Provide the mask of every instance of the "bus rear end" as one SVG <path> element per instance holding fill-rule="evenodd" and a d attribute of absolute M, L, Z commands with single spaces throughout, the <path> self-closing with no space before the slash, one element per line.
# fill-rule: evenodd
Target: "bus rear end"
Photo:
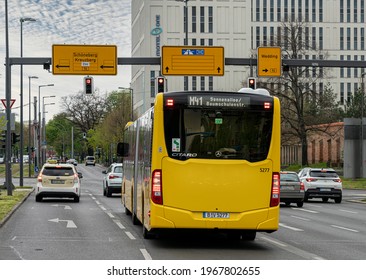
<path fill-rule="evenodd" d="M 164 146 L 166 153 L 153 153 L 153 176 L 152 180 L 150 228 L 161 228 L 212 229 L 242 233 L 262 231 L 271 232 L 278 229 L 279 215 L 280 130 L 280 111 L 278 99 L 267 95 L 254 93 L 201 92 L 170 93 L 157 97 L 157 103 L 163 102 L 162 111 L 164 137 L 154 138 L 156 150 Z M 160 114 L 155 110 L 157 119 Z M 161 130 L 157 127 L 154 132 Z M 155 125 L 159 125 L 156 118 Z"/>

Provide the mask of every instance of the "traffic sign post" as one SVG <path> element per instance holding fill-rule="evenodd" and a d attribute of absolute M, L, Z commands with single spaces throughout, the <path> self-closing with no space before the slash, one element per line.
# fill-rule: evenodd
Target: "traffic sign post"
<path fill-rule="evenodd" d="M 281 48 L 279 47 L 258 47 L 257 50 L 257 76 L 260 77 L 278 77 L 282 75 Z"/>
<path fill-rule="evenodd" d="M 117 75 L 117 46 L 113 45 L 52 45 L 52 73 L 56 75 L 58 74 L 63 75 Z"/>
<path fill-rule="evenodd" d="M 217 47 L 209 46 L 211 47 L 189 46 L 162 46 L 161 70 L 163 75 L 199 76 L 224 76 L 224 70 L 225 60 L 224 57 L 224 47 Z"/>

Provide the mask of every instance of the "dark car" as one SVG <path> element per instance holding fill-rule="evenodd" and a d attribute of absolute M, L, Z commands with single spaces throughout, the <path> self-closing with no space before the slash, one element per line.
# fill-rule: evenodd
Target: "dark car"
<path fill-rule="evenodd" d="M 304 202 L 305 190 L 304 184 L 300 181 L 298 174 L 296 172 L 288 171 L 282 171 L 280 174 L 280 201 L 285 203 L 288 207 L 291 203 L 296 203 L 298 207 L 302 207 Z"/>

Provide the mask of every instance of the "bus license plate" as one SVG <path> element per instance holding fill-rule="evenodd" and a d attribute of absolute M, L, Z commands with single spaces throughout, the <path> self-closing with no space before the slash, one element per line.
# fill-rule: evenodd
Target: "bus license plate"
<path fill-rule="evenodd" d="M 230 218 L 230 213 L 224 212 L 203 212 L 203 218 L 226 218 L 224 219 Z"/>

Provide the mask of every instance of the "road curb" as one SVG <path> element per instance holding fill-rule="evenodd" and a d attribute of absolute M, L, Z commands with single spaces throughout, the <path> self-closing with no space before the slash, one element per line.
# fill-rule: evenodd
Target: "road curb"
<path fill-rule="evenodd" d="M 0 228 L 6 223 L 13 214 L 21 205 L 32 193 L 34 190 L 33 188 L 24 198 L 15 205 L 12 209 L 0 222 Z"/>

